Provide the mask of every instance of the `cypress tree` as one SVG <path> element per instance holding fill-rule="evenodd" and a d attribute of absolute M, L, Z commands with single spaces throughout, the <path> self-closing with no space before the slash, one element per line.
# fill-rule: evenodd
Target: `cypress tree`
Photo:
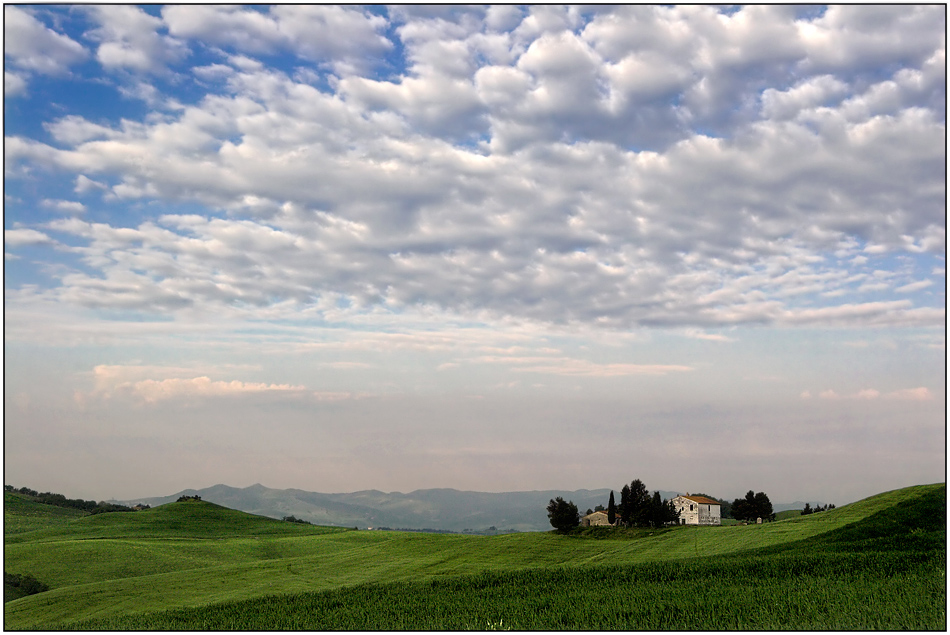
<path fill-rule="evenodd" d="M 607 509 L 608 521 L 610 525 L 614 525 L 616 518 L 616 508 L 615 503 L 614 492 L 611 490 Z"/>
<path fill-rule="evenodd" d="M 630 486 L 625 484 L 622 488 L 621 492 L 620 515 L 621 524 L 628 527 L 630 523 Z"/>

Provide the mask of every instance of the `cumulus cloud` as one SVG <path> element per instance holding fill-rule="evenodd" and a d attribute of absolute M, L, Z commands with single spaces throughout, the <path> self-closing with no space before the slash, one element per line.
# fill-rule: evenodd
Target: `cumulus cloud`
<path fill-rule="evenodd" d="M 172 35 L 227 47 L 243 53 L 258 54 L 289 50 L 304 59 L 321 63 L 341 74 L 350 74 L 367 68 L 373 61 L 393 48 L 393 44 L 380 33 L 387 25 L 386 19 L 355 7 L 337 6 L 273 6 L 265 10 L 243 7 L 173 5 L 162 8 L 162 17 Z"/>
<path fill-rule="evenodd" d="M 161 19 L 150 15 L 138 7 L 117 5 L 107 6 L 93 6 L 88 8 L 89 16 L 101 26 L 87 33 L 87 37 L 99 42 L 96 59 L 107 69 L 119 69 L 150 73 L 165 72 L 167 64 L 184 58 L 188 53 L 187 47 L 180 40 L 158 33 L 163 26 Z"/>
<path fill-rule="evenodd" d="M 4 5 L 4 55 L 15 66 L 23 70 L 46 74 L 64 74 L 71 66 L 84 60 L 89 55 L 82 45 L 67 36 L 48 27 L 35 17 L 32 11 L 11 5 Z M 23 76 L 19 75 L 19 80 L 23 81 Z M 9 81 L 5 75 L 5 82 Z"/>
<path fill-rule="evenodd" d="M 80 202 L 76 201 L 59 200 L 51 199 L 43 199 L 40 204 L 45 207 L 50 208 L 62 213 L 73 214 L 80 214 L 86 211 L 86 206 Z"/>
<path fill-rule="evenodd" d="M 34 230 L 65 232 L 81 242 L 75 250 L 86 266 L 62 276 L 57 298 L 86 306 L 172 313 L 197 307 L 314 308 L 330 296 L 367 311 L 433 307 L 452 312 L 621 329 L 642 326 L 687 327 L 694 338 L 708 329 L 739 324 L 919 326 L 943 324 L 946 312 L 909 295 L 932 284 L 925 273 L 881 280 L 870 273 L 889 253 L 940 254 L 945 250 L 945 119 L 933 106 L 943 45 L 938 33 L 943 14 L 925 6 L 864 12 L 830 8 L 819 16 L 798 16 L 796 7 L 746 7 L 726 15 L 714 7 L 619 7 L 604 11 L 559 7 L 505 10 L 394 12 L 388 18 L 351 7 L 164 7 L 161 20 L 134 8 L 95 7 L 101 53 L 113 67 L 149 71 L 177 62 L 200 39 L 235 53 L 188 75 L 213 85 L 203 97 L 163 116 L 101 123 L 70 114 L 45 125 L 59 148 L 21 135 L 6 138 L 8 169 L 41 165 L 74 174 L 77 194 L 108 187 L 109 200 L 198 206 L 198 213 L 156 215 L 138 223 L 56 222 Z M 321 88 L 246 56 L 283 51 L 334 68 L 341 77 Z M 373 74 L 364 63 L 396 50 L 383 33 L 396 22 L 405 64 L 393 77 Z M 860 54 L 894 29 L 898 34 L 876 66 Z M 839 35 L 847 51 L 828 48 Z"/>
<path fill-rule="evenodd" d="M 14 248 L 23 246 L 44 245 L 50 245 L 56 242 L 46 234 L 37 230 L 29 229 L 8 229 L 4 231 L 4 242 L 5 246 Z"/>
<path fill-rule="evenodd" d="M 14 97 L 26 94 L 28 82 L 24 74 L 17 73 L 8 71 L 4 71 L 4 95 L 10 97 Z"/>

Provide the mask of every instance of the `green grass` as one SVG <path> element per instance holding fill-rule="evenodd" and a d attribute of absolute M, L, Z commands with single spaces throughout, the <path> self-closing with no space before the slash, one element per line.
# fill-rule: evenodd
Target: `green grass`
<path fill-rule="evenodd" d="M 65 527 L 69 521 L 88 515 L 79 509 L 58 507 L 34 502 L 19 494 L 4 491 L 4 530 L 5 540 L 9 540 L 12 535 L 46 529 Z"/>
<path fill-rule="evenodd" d="M 247 601 L 75 623 L 73 629 L 146 629 L 179 630 L 259 629 L 302 630 L 451 630 L 486 629 L 492 624 L 518 630 L 611 630 L 834 629 L 838 630 L 931 629 L 946 625 L 943 609 L 944 581 L 934 561 L 923 571 L 900 558 L 874 559 L 855 554 L 797 556 L 793 557 L 730 556 L 715 562 L 705 560 L 533 570 L 482 574 L 415 582 L 376 584 L 324 592 L 271 596 Z"/>
<path fill-rule="evenodd" d="M 5 536 L 5 544 L 56 542 L 64 540 L 160 538 L 213 539 L 257 537 L 314 535 L 323 533 L 349 531 L 344 529 L 289 522 L 248 514 L 203 501 L 189 501 L 168 504 L 136 512 L 119 512 L 85 515 L 63 523 L 52 523 L 45 527 Z"/>
<path fill-rule="evenodd" d="M 786 520 L 791 518 L 795 518 L 801 516 L 801 510 L 786 510 L 784 511 L 778 512 L 775 514 L 776 520 Z"/>
<path fill-rule="evenodd" d="M 31 574 L 52 587 L 50 591 L 7 603 L 4 626 L 9 629 L 126 629 L 289 628 L 370 630 L 384 628 L 487 628 L 489 623 L 518 629 L 801 628 L 939 628 L 944 622 L 945 578 L 945 486 L 941 484 L 897 490 L 819 514 L 759 525 L 724 527 L 685 527 L 620 534 L 562 536 L 550 532 L 491 536 L 439 535 L 397 532 L 335 531 L 265 519 L 203 503 L 166 505 L 146 512 L 106 514 L 72 521 L 66 526 L 10 536 L 5 551 L 8 572 Z M 723 622 L 699 627 L 688 620 L 696 601 L 715 607 Z M 767 596 L 779 609 L 755 608 Z M 874 601 L 870 610 L 842 609 Z M 460 595 L 468 609 L 451 599 Z M 600 606 L 628 607 L 618 612 Z"/>

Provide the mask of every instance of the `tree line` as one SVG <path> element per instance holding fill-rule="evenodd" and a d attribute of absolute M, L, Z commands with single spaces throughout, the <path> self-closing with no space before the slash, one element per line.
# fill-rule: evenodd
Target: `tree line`
<path fill-rule="evenodd" d="M 821 512 L 830 510 L 835 508 L 834 504 L 817 505 L 813 509 L 807 501 L 800 515 L 808 515 Z"/>
<path fill-rule="evenodd" d="M 103 501 L 97 502 L 93 500 L 70 499 L 61 494 L 49 492 L 40 493 L 27 487 L 16 488 L 11 485 L 4 485 L 5 491 L 20 494 L 28 497 L 35 502 L 60 507 L 76 509 L 92 514 L 111 512 L 130 512 L 136 510 L 127 506 Z"/>
<path fill-rule="evenodd" d="M 659 491 L 655 491 L 651 497 L 644 483 L 638 478 L 622 487 L 620 504 L 615 503 L 614 491 L 610 492 L 607 508 L 598 504 L 594 510 L 587 509 L 588 515 L 595 511 L 606 511 L 609 525 L 617 525 L 625 527 L 649 527 L 658 528 L 668 524 L 673 524 L 679 522 L 679 515 L 674 506 L 672 499 L 662 500 Z M 764 521 L 775 521 L 775 514 L 771 503 L 766 493 L 749 490 L 744 498 L 737 498 L 732 503 L 704 494 L 695 494 L 719 501 L 721 517 L 726 518 L 730 517 L 740 521 L 755 522 L 760 518 Z M 549 502 L 547 508 L 548 516 L 552 526 L 559 531 L 569 531 L 580 524 L 580 515 L 576 506 L 573 502 L 557 497 Z M 833 508 L 833 505 L 813 510 L 806 504 L 807 513 Z"/>
<path fill-rule="evenodd" d="M 615 500 L 614 491 L 610 492 L 607 509 L 608 522 L 612 525 L 617 524 L 626 527 L 649 527 L 658 528 L 678 521 L 679 516 L 671 500 L 663 500 L 658 490 L 651 496 L 644 483 L 638 478 L 627 485 L 622 486 L 619 506 Z M 550 500 L 547 510 L 550 523 L 558 531 L 569 531 L 580 524 L 580 516 L 575 504 L 560 497 Z M 589 509 L 588 514 L 593 513 Z"/>

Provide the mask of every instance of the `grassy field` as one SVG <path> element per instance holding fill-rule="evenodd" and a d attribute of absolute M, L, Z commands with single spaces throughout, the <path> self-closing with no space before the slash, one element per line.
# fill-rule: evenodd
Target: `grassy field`
<path fill-rule="evenodd" d="M 671 629 L 718 628 L 815 629 L 945 628 L 945 484 L 899 489 L 827 512 L 760 525 L 717 527 L 678 527 L 655 531 L 590 531 L 571 536 L 543 533 L 483 536 L 351 531 L 280 522 L 203 503 L 175 503 L 140 512 L 64 518 L 51 511 L 47 523 L 31 505 L 5 506 L 5 513 L 32 515 L 34 530 L 6 531 L 5 566 L 8 573 L 30 574 L 52 590 L 6 603 L 4 626 L 8 629 L 351 629 Z"/>
<path fill-rule="evenodd" d="M 5 541 L 15 534 L 66 526 L 69 521 L 82 517 L 87 514 L 80 510 L 34 503 L 23 496 L 4 491 L 4 529 Z"/>

